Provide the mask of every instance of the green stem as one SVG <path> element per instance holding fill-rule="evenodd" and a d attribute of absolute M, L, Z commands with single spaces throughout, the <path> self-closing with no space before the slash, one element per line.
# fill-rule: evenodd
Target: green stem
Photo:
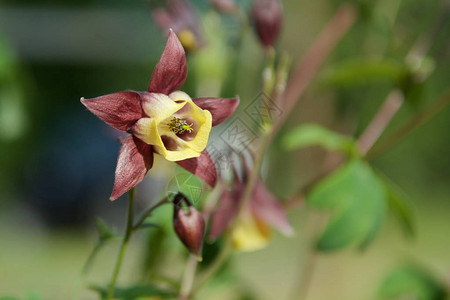
<path fill-rule="evenodd" d="M 380 136 L 385 130 L 391 121 L 402 105 L 404 101 L 404 97 L 402 92 L 396 89 L 391 91 L 382 105 L 369 124 L 361 135 L 358 140 L 358 144 L 360 152 L 362 156 L 366 155 L 367 153 L 373 146 Z"/>
<path fill-rule="evenodd" d="M 144 212 L 140 218 L 132 228 L 132 230 L 133 232 L 139 229 L 140 227 L 156 208 L 164 204 L 169 203 L 169 201 L 168 197 L 164 197 L 164 198 L 155 204 L 150 207 Z"/>
<path fill-rule="evenodd" d="M 193 284 L 195 276 L 196 270 L 198 264 L 198 260 L 197 256 L 191 254 L 188 260 L 180 287 L 179 300 L 188 300 L 190 297 L 191 291 Z"/>
<path fill-rule="evenodd" d="M 107 295 L 106 300 L 108 300 L 112 298 L 114 294 L 115 286 L 117 279 L 123 260 L 128 244 L 128 243 L 133 231 L 133 210 L 135 194 L 134 187 L 128 192 L 129 196 L 128 215 L 127 219 L 126 232 L 122 242 L 119 254 L 116 263 L 110 283 Z"/>
<path fill-rule="evenodd" d="M 101 248 L 104 244 L 102 241 L 98 241 L 94 248 L 91 252 L 82 270 L 81 275 L 82 277 L 86 276 L 94 260 L 94 259 Z"/>
<path fill-rule="evenodd" d="M 192 295 L 193 295 L 201 288 L 206 284 L 208 280 L 212 278 L 216 272 L 220 269 L 227 259 L 230 253 L 231 249 L 231 238 L 227 237 L 223 240 L 225 240 L 225 244 L 222 249 L 218 256 L 210 266 L 200 274 L 198 281 L 195 285 L 191 294 Z"/>
<path fill-rule="evenodd" d="M 403 138 L 422 125 L 428 121 L 437 114 L 447 107 L 450 103 L 450 91 L 447 91 L 442 97 L 432 103 L 427 107 L 412 117 L 409 121 L 385 138 L 384 141 L 369 151 L 366 157 L 368 160 L 372 160 L 385 152 L 390 149 L 403 139 Z"/>
<path fill-rule="evenodd" d="M 263 90 L 264 94 L 268 97 L 271 97 L 271 94 L 273 90 L 273 87 L 275 83 L 275 73 L 274 69 L 275 55 L 275 50 L 271 47 L 266 49 L 266 60 L 262 75 L 263 85 Z"/>
<path fill-rule="evenodd" d="M 238 215 L 234 220 L 238 220 L 243 213 L 244 209 L 248 204 L 251 198 L 252 192 L 253 194 L 254 187 L 260 175 L 260 171 L 264 156 L 268 148 L 270 139 L 270 132 L 263 132 L 263 136 L 261 138 L 261 143 L 256 154 L 255 153 L 254 162 L 250 175 L 247 180 L 244 192 L 239 204 Z"/>

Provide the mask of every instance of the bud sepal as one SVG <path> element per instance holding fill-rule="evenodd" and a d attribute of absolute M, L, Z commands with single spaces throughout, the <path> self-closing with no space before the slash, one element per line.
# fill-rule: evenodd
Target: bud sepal
<path fill-rule="evenodd" d="M 174 204 L 174 210 L 173 221 L 174 229 L 177 235 L 186 248 L 201 261 L 202 260 L 201 251 L 202 253 L 203 240 L 205 229 L 205 222 L 202 215 L 182 193 L 178 193 L 175 197 L 173 202 Z M 183 208 L 183 201 L 187 205 Z"/>

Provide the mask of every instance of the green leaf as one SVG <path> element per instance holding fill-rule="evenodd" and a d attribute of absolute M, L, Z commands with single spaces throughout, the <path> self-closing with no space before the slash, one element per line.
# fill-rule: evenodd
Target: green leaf
<path fill-rule="evenodd" d="M 21 299 L 16 297 L 10 296 L 0 296 L 0 300 L 19 300 Z"/>
<path fill-rule="evenodd" d="M 408 67 L 397 61 L 390 59 L 378 57 L 365 57 L 361 58 L 355 58 L 335 64 L 325 72 L 322 78 L 325 84 L 340 87 L 348 87 L 370 83 L 376 81 L 384 81 L 388 80 L 397 83 L 402 82 L 404 78 L 408 76 Z"/>
<path fill-rule="evenodd" d="M 317 124 L 305 124 L 295 128 L 289 132 L 283 137 L 282 142 L 283 147 L 288 150 L 293 150 L 316 145 L 321 146 L 329 150 L 336 150 L 351 154 L 356 153 L 356 145 L 354 139 L 351 137 L 339 134 Z"/>
<path fill-rule="evenodd" d="M 399 267 L 389 274 L 382 284 L 378 292 L 379 298 L 386 299 L 404 299 L 427 300 L 444 300 L 448 295 L 448 291 L 446 291 L 444 284 L 431 275 L 430 272 L 421 267 L 410 264 Z"/>
<path fill-rule="evenodd" d="M 335 172 L 320 182 L 311 192 L 307 197 L 308 204 L 314 207 L 321 209 L 331 210 L 332 214 L 331 218 L 324 232 L 317 243 L 317 249 L 324 251 L 328 251 L 337 250 L 347 246 L 352 243 L 359 241 L 361 249 L 367 247 L 376 235 L 385 216 L 387 197 L 385 189 L 381 182 L 368 164 L 360 160 L 352 160 Z"/>
<path fill-rule="evenodd" d="M 387 192 L 389 205 L 389 209 L 393 214 L 400 224 L 404 232 L 407 237 L 414 237 L 415 233 L 415 230 L 413 214 L 413 209 L 412 204 L 408 198 L 408 196 L 403 192 L 399 186 L 398 186 L 387 177 L 381 174 L 381 178 L 382 178 L 386 188 Z"/>
<path fill-rule="evenodd" d="M 99 218 L 97 218 L 96 221 L 96 226 L 99 236 L 100 241 L 103 241 L 101 242 L 108 240 L 112 238 L 118 237 L 118 234 L 113 231 L 106 223 L 103 219 Z"/>
<path fill-rule="evenodd" d="M 158 224 L 154 223 L 149 220 L 148 219 L 150 218 L 146 219 L 139 227 L 139 229 L 156 228 L 160 228 L 160 226 Z"/>
<path fill-rule="evenodd" d="M 160 288 L 150 284 L 142 284 L 123 288 L 119 287 L 116 287 L 114 293 L 114 298 L 124 300 L 132 300 L 137 299 L 140 297 L 145 297 L 154 296 L 164 298 L 171 298 L 176 297 L 177 293 L 176 292 L 164 290 Z M 108 291 L 107 287 L 104 287 L 96 285 L 91 285 L 89 288 L 100 293 L 102 299 L 106 297 Z"/>

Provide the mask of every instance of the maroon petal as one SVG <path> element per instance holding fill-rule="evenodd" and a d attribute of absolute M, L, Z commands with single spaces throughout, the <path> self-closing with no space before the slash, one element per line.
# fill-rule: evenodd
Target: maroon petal
<path fill-rule="evenodd" d="M 187 67 L 186 63 L 185 52 L 178 38 L 174 32 L 170 30 L 168 41 L 161 57 L 153 72 L 148 89 L 149 92 L 168 94 L 177 89 L 184 83 L 187 73 Z"/>
<path fill-rule="evenodd" d="M 237 107 L 239 103 L 239 98 L 237 95 L 236 98 L 197 98 L 193 99 L 194 103 L 201 108 L 210 111 L 212 118 L 212 126 L 218 125 L 224 121 L 231 116 Z"/>
<path fill-rule="evenodd" d="M 258 181 L 255 186 L 250 204 L 250 207 L 254 214 L 277 229 L 284 234 L 289 236 L 293 234 L 293 230 L 288 220 L 285 209 L 283 207 L 273 195 L 267 190 L 262 181 Z"/>
<path fill-rule="evenodd" d="M 114 200 L 135 186 L 141 181 L 143 180 L 148 171 L 153 166 L 153 152 L 152 147 L 144 143 L 134 136 L 130 136 L 124 141 L 118 159 L 115 175 L 115 179 L 113 191 L 110 200 Z"/>
<path fill-rule="evenodd" d="M 235 181 L 233 188 L 226 189 L 222 192 L 220 197 L 219 202 L 214 212 L 211 217 L 211 226 L 208 238 L 212 241 L 216 240 L 224 231 L 232 221 L 238 213 L 239 203 L 241 199 L 243 191 L 243 184 L 239 181 Z"/>
<path fill-rule="evenodd" d="M 90 99 L 81 98 L 81 102 L 85 107 L 102 120 L 113 127 L 120 130 L 128 130 L 136 121 L 142 117 L 142 109 L 140 103 L 140 97 L 138 93 L 131 91 L 125 91 L 106 95 Z"/>
<path fill-rule="evenodd" d="M 215 165 L 208 152 L 204 150 L 199 157 L 192 158 L 180 161 L 176 161 L 176 163 L 188 171 L 195 175 L 201 179 L 206 183 L 212 187 L 216 186 L 217 178 L 217 171 Z"/>

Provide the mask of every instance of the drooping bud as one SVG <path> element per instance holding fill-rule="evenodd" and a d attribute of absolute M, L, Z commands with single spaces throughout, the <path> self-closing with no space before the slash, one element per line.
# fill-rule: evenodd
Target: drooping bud
<path fill-rule="evenodd" d="M 201 255 L 205 227 L 205 223 L 201 213 L 197 211 L 190 201 L 182 194 L 178 193 L 173 201 L 174 205 L 174 212 L 173 221 L 175 232 L 182 242 L 191 253 L 197 256 L 198 260 L 202 260 Z M 185 209 L 183 206 L 183 201 L 187 206 Z"/>
<path fill-rule="evenodd" d="M 262 44 L 266 47 L 273 46 L 277 39 L 281 28 L 282 20 L 283 15 L 281 2 L 278 0 L 255 0 L 253 3 L 253 16 L 255 25 L 255 29 L 258 36 Z"/>

